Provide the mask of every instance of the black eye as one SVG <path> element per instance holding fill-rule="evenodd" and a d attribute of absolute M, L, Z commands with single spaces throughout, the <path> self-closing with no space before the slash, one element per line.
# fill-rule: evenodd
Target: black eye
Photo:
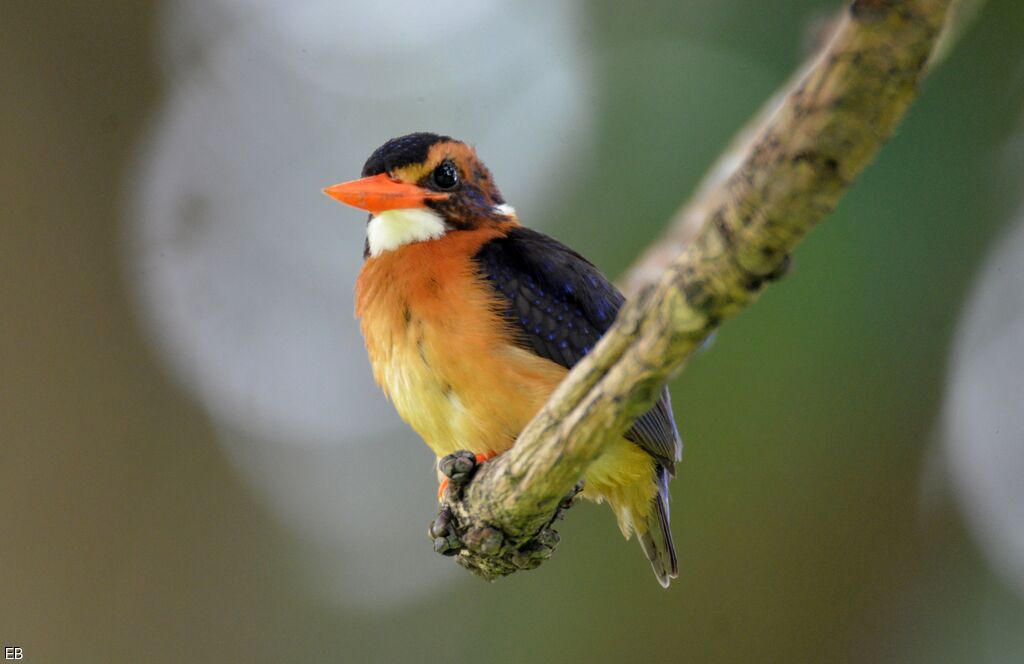
<path fill-rule="evenodd" d="M 459 183 L 459 176 L 458 171 L 454 164 L 449 161 L 443 161 L 431 174 L 431 178 L 434 184 L 438 189 L 445 190 L 450 190 L 456 187 Z"/>

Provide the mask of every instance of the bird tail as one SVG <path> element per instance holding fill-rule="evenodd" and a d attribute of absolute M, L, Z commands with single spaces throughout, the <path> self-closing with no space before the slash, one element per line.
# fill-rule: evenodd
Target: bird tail
<path fill-rule="evenodd" d="M 668 484 L 669 474 L 667 469 L 659 463 L 656 472 L 657 491 L 652 500 L 652 506 L 646 519 L 646 530 L 638 533 L 638 539 L 643 550 L 648 559 L 659 582 L 665 588 L 669 587 L 670 580 L 678 576 L 677 559 L 670 526 L 670 521 Z"/>

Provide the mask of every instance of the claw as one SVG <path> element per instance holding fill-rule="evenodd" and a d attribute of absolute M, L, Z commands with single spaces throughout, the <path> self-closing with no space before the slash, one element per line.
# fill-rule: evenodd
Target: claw
<path fill-rule="evenodd" d="M 491 527 L 483 527 L 485 528 L 471 530 L 465 534 L 465 545 L 472 551 L 487 555 L 494 555 L 499 552 L 504 542 L 504 534 L 498 529 Z"/>
<path fill-rule="evenodd" d="M 498 528 L 484 524 L 461 525 L 458 517 L 463 490 L 470 482 L 481 464 L 497 454 L 473 454 L 467 451 L 459 451 L 439 459 L 437 467 L 442 476 L 438 492 L 438 499 L 442 503 L 437 516 L 427 530 L 437 553 L 454 558 L 457 563 L 485 579 L 492 580 L 519 570 L 534 569 L 551 556 L 559 541 L 559 535 L 553 528 L 554 524 L 574 502 L 583 487 L 582 482 L 576 485 L 560 502 L 551 520 L 526 541 L 514 541 Z"/>
<path fill-rule="evenodd" d="M 458 554 L 462 547 L 462 543 L 456 536 L 450 536 L 446 538 L 444 537 L 434 538 L 434 551 L 446 556 L 452 556 Z"/>
<path fill-rule="evenodd" d="M 438 463 L 438 470 L 446 476 L 440 481 L 437 496 L 440 502 L 443 498 L 445 493 L 453 483 L 461 488 L 467 484 L 478 466 L 482 463 L 496 456 L 498 453 L 475 454 L 462 450 L 441 458 Z"/>
<path fill-rule="evenodd" d="M 429 528 L 429 533 L 432 538 L 438 538 L 446 536 L 448 533 L 452 518 L 452 514 L 450 510 L 443 507 L 438 516 Z"/>

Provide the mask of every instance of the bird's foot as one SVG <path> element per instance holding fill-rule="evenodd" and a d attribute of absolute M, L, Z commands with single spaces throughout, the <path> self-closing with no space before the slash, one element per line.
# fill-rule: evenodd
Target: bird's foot
<path fill-rule="evenodd" d="M 440 459 L 438 463 L 438 468 L 445 477 L 439 482 L 438 493 L 438 500 L 443 502 L 446 492 L 451 491 L 453 496 L 457 498 L 461 496 L 462 490 L 468 485 L 480 464 L 496 456 L 498 453 L 482 454 L 474 454 L 465 450 L 461 450 Z"/>
<path fill-rule="evenodd" d="M 434 543 L 434 550 L 446 556 L 454 557 L 459 564 L 485 579 L 491 580 L 521 570 L 534 569 L 551 556 L 560 539 L 553 527 L 554 522 L 562 518 L 583 486 L 581 482 L 563 499 L 552 518 L 535 534 L 526 540 L 514 541 L 498 528 L 487 524 L 461 523 L 458 514 L 466 514 L 461 504 L 464 489 L 471 480 L 480 462 L 470 452 L 458 452 L 442 459 L 438 466 L 448 481 L 447 490 L 441 493 L 442 504 L 437 517 L 430 525 L 429 534 Z"/>

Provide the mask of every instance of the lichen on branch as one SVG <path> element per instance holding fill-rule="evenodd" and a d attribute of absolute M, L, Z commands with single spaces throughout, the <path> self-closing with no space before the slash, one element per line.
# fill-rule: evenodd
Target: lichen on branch
<path fill-rule="evenodd" d="M 785 273 L 791 252 L 808 231 L 825 217 L 889 137 L 915 96 L 945 19 L 950 0 L 854 0 L 828 44 L 742 146 L 744 151 L 738 166 L 702 189 L 697 207 L 688 207 L 686 244 L 677 240 L 658 243 L 628 274 L 624 283 L 631 296 L 602 340 L 573 369 L 508 452 L 484 465 L 456 501 L 446 505 L 466 533 L 501 530 L 505 555 L 549 526 L 559 506 L 606 444 L 618 436 L 655 403 L 661 388 L 720 324 L 752 303 L 765 286 Z M 460 562 L 490 578 L 513 570 L 498 571 L 485 560 L 501 552 L 472 547 L 459 552 Z"/>

